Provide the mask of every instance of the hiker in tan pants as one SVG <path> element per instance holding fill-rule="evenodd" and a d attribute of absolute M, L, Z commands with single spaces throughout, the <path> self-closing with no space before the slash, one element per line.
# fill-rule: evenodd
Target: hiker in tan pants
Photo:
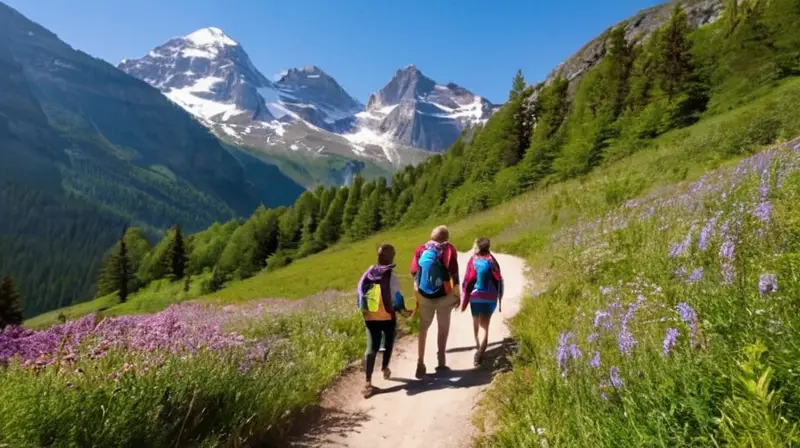
<path fill-rule="evenodd" d="M 420 317 L 420 328 L 418 344 L 418 361 L 415 376 L 421 380 L 426 373 L 426 367 L 424 362 L 427 333 L 430 326 L 436 316 L 438 329 L 437 342 L 437 371 L 448 370 L 445 355 L 452 313 L 459 308 L 460 298 L 458 255 L 457 250 L 449 241 L 449 232 L 446 226 L 439 226 L 432 231 L 430 241 L 416 248 L 410 271 L 415 280 L 414 292 Z"/>

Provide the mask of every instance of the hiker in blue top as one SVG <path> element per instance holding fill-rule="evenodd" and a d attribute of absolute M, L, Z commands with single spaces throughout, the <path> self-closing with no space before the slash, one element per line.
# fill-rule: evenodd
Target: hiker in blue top
<path fill-rule="evenodd" d="M 474 246 L 474 254 L 468 262 L 463 285 L 461 312 L 465 311 L 469 304 L 473 318 L 473 326 L 476 345 L 476 351 L 474 359 L 474 364 L 477 368 L 481 363 L 488 344 L 488 332 L 491 318 L 495 310 L 502 311 L 503 281 L 499 264 L 490 251 L 490 239 L 482 237 L 476 240 Z M 483 330 L 483 335 L 479 338 L 479 330 Z"/>
<path fill-rule="evenodd" d="M 393 271 L 394 267 L 395 249 L 391 244 L 382 244 L 378 250 L 378 263 L 370 267 L 363 275 L 358 286 L 358 308 L 363 314 L 365 323 L 367 339 L 367 347 L 364 360 L 366 379 L 366 383 L 363 392 L 364 398 L 368 398 L 374 394 L 375 390 L 372 384 L 372 376 L 377 353 L 383 337 L 385 350 L 382 357 L 382 370 L 384 379 L 388 379 L 391 375 L 389 364 L 391 358 L 396 332 L 396 313 L 399 312 L 407 316 L 411 314 L 405 307 L 404 298 L 399 288 L 399 282 Z"/>

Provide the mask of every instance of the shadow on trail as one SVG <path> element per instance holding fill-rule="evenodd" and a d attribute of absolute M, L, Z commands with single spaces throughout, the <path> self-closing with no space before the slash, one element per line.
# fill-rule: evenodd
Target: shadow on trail
<path fill-rule="evenodd" d="M 336 446 L 331 437 L 349 434 L 364 426 L 371 419 L 365 412 L 349 412 L 330 407 L 324 407 L 318 405 L 305 416 L 305 421 L 296 423 L 294 429 L 288 439 L 288 446 L 303 448 L 307 447 Z M 269 446 L 287 446 L 287 444 L 277 444 Z"/>
<path fill-rule="evenodd" d="M 468 351 L 475 351 L 475 345 L 471 345 L 467 346 L 447 349 L 445 353 L 456 353 Z M 489 348 L 499 345 L 505 344 L 507 342 L 505 341 L 497 341 L 487 344 L 487 353 Z"/>
<path fill-rule="evenodd" d="M 427 375 L 422 380 L 391 377 L 390 381 L 402 383 L 388 388 L 376 388 L 375 394 L 387 394 L 405 390 L 407 395 L 411 396 L 430 391 L 451 388 L 469 388 L 489 384 L 498 373 L 510 370 L 510 363 L 509 358 L 514 348 L 514 342 L 511 338 L 507 338 L 502 341 L 491 343 L 485 353 L 482 365 L 477 368 L 442 371 Z M 448 352 L 467 351 L 466 347 L 447 350 Z M 474 350 L 474 346 L 467 349 Z"/>

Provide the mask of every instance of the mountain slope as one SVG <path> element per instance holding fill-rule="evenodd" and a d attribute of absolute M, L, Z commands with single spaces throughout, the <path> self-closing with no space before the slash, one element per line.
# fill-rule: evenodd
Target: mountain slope
<path fill-rule="evenodd" d="M 727 0 L 673 0 L 641 11 L 621 23 L 613 25 L 609 30 L 620 25 L 625 26 L 625 36 L 628 41 L 645 40 L 668 21 L 675 4 L 679 3 L 687 14 L 690 25 L 693 29 L 714 22 L 720 18 Z M 548 77 L 547 82 L 551 81 L 557 77 L 562 77 L 573 83 L 592 68 L 597 65 L 606 54 L 608 49 L 608 30 L 596 38 L 590 41 L 574 54 L 556 67 Z"/>
<path fill-rule="evenodd" d="M 253 149 L 265 157 L 296 160 L 295 153 L 311 154 L 322 166 L 340 158 L 357 161 L 359 166 L 370 165 L 372 171 L 384 175 L 401 165 L 417 163 L 426 157 L 425 153 L 391 142 L 380 145 L 356 145 L 337 134 L 351 129 L 355 121 L 354 115 L 364 107 L 345 92 L 333 78 L 315 66 L 288 70 L 274 83 L 255 68 L 243 47 L 219 29 L 211 27 L 198 30 L 186 36 L 171 39 L 140 59 L 121 61 L 119 68 L 159 89 L 171 100 L 191 113 L 220 137 L 236 145 Z M 318 182 L 335 183 L 339 180 L 334 177 L 295 178 L 310 186 Z"/>
<path fill-rule="evenodd" d="M 440 85 L 426 76 L 413 64 L 399 70 L 385 87 L 371 95 L 365 111 L 357 115 L 357 128 L 346 137 L 354 142 L 365 143 L 388 141 L 396 142 L 434 152 L 441 152 L 448 148 L 467 127 L 484 123 L 497 108 L 487 100 L 455 84 Z"/>
<path fill-rule="evenodd" d="M 0 149 L 3 153 L 0 204 L 0 273 L 16 277 L 26 301 L 27 314 L 89 298 L 99 256 L 119 236 L 124 224 L 140 225 L 152 233 L 176 223 L 195 231 L 215 221 L 249 213 L 261 202 L 274 206 L 290 203 L 303 190 L 271 166 L 265 165 L 259 176 L 268 174 L 278 188 L 259 189 L 248 179 L 242 164 L 199 124 L 164 98 L 158 91 L 108 64 L 69 47 L 55 35 L 0 2 Z"/>

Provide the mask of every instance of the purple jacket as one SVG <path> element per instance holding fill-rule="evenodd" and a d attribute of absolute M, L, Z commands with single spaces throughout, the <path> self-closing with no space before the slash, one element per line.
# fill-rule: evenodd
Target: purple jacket
<path fill-rule="evenodd" d="M 359 282 L 357 291 L 358 299 L 357 305 L 360 310 L 366 310 L 366 300 L 363 296 L 373 284 L 377 283 L 381 285 L 383 307 L 394 319 L 397 311 L 405 310 L 405 306 L 404 299 L 399 289 L 399 282 L 393 270 L 396 265 L 391 265 L 373 265 L 363 274 Z"/>

